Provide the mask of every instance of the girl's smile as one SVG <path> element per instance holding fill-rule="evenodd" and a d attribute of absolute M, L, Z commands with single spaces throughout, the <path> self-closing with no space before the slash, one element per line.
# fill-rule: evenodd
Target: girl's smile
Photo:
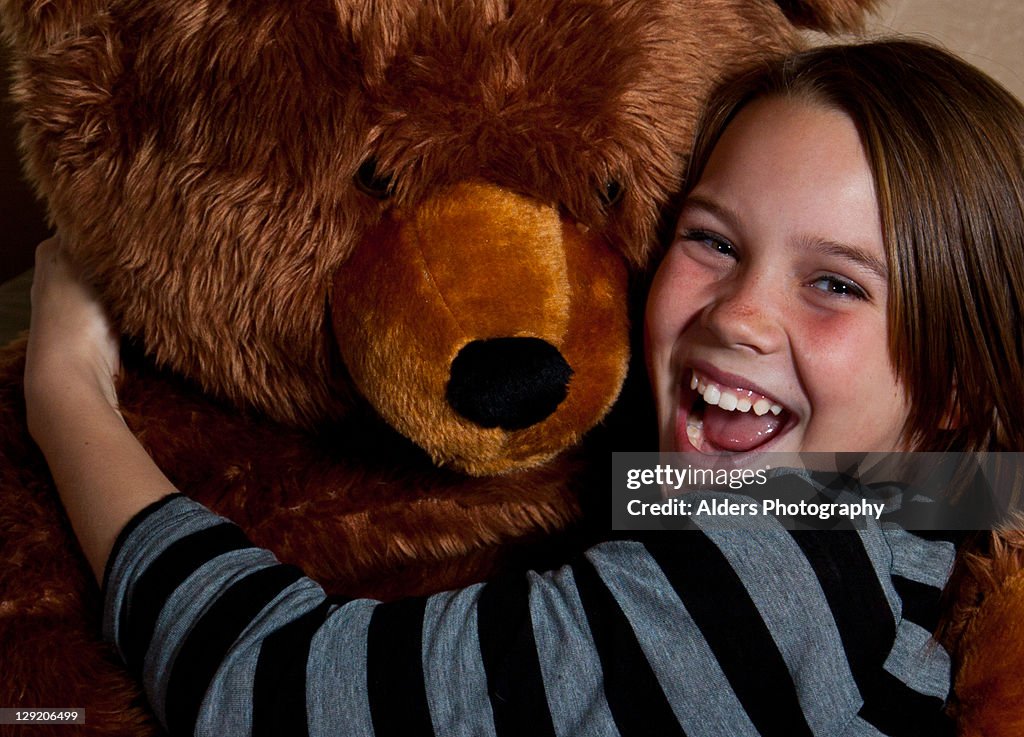
<path fill-rule="evenodd" d="M 908 413 L 906 394 L 895 375 L 888 352 L 888 272 L 873 178 L 854 124 L 844 113 L 802 100 L 773 97 L 750 102 L 727 127 L 682 210 L 675 239 L 656 276 L 647 309 L 648 364 L 655 395 L 662 450 L 707 452 L 897 450 Z"/>

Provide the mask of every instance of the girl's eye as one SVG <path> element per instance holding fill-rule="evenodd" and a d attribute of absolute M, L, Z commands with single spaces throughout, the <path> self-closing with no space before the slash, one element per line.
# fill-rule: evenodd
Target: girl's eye
<path fill-rule="evenodd" d="M 810 282 L 810 286 L 823 292 L 841 297 L 846 297 L 864 300 L 868 298 L 867 293 L 858 285 L 854 282 L 848 279 L 834 275 L 822 275 Z"/>
<path fill-rule="evenodd" d="M 679 234 L 682 240 L 699 244 L 722 255 L 735 258 L 737 254 L 734 247 L 728 240 L 721 236 L 702 230 L 684 230 Z"/>

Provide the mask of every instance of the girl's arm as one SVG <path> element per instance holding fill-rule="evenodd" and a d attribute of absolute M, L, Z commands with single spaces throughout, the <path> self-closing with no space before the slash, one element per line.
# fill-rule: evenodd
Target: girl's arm
<path fill-rule="evenodd" d="M 172 484 L 147 455 L 118 412 L 114 380 L 120 368 L 118 338 L 113 332 L 91 288 L 80 281 L 56 237 L 44 242 L 37 248 L 24 388 L 29 432 L 44 453 L 72 526 L 93 572 L 99 581 L 117 534 L 134 515 L 150 503 L 174 491 Z"/>

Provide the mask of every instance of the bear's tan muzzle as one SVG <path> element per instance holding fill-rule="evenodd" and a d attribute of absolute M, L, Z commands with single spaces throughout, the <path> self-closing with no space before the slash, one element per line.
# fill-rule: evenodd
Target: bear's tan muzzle
<path fill-rule="evenodd" d="M 628 360 L 625 263 L 604 241 L 560 214 L 556 208 L 489 184 L 468 181 L 441 192 L 411 210 L 395 209 L 362 242 L 336 275 L 330 300 L 339 351 L 357 388 L 388 423 L 426 450 L 434 460 L 474 475 L 493 474 L 539 464 L 575 442 L 605 415 L 619 392 Z"/>

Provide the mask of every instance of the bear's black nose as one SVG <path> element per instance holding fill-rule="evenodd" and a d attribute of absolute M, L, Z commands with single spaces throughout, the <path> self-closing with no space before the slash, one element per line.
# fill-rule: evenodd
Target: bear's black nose
<path fill-rule="evenodd" d="M 538 423 L 550 415 L 565 398 L 573 371 L 557 349 L 545 340 L 529 337 L 506 337 L 472 341 L 463 347 L 452 362 L 447 390 L 447 399 L 451 407 L 462 416 L 485 428 L 499 427 L 506 430 L 522 429 Z"/>

